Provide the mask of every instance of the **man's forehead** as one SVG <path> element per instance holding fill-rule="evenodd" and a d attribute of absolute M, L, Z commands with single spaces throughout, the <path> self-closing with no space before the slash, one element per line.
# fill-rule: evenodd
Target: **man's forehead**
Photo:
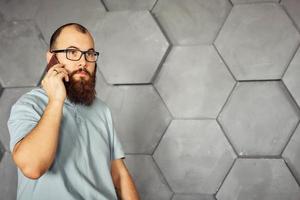
<path fill-rule="evenodd" d="M 66 48 L 70 46 L 72 46 L 76 47 L 80 49 L 87 49 L 94 48 L 94 41 L 90 33 L 89 32 L 83 33 L 78 30 L 74 27 L 70 26 L 71 27 L 65 27 L 61 32 L 56 41 L 56 46 L 62 48 Z"/>

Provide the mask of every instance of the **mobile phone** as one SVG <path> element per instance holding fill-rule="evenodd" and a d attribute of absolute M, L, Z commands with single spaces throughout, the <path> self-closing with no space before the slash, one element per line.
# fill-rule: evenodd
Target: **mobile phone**
<path fill-rule="evenodd" d="M 48 64 L 47 65 L 46 71 L 47 69 L 47 71 L 56 64 L 59 64 L 59 62 L 55 54 L 53 54 Z"/>

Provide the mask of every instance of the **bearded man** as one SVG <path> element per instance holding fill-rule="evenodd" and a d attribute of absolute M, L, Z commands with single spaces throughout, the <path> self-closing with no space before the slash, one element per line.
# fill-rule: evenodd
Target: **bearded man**
<path fill-rule="evenodd" d="M 53 59 L 57 59 L 57 64 L 49 66 L 40 87 L 35 88 L 18 99 L 12 107 L 7 125 L 10 133 L 10 148 L 13 159 L 18 169 L 18 183 L 17 200 L 51 200 L 55 199 L 72 200 L 115 200 L 119 198 L 123 200 L 135 200 L 139 199 L 134 183 L 124 162 L 125 156 L 122 146 L 114 128 L 112 115 L 110 109 L 103 101 L 96 97 L 95 84 L 96 80 L 97 60 L 100 54 L 95 50 L 93 36 L 86 28 L 79 24 L 69 23 L 58 28 L 53 34 L 50 40 L 50 47 L 46 54 L 48 64 Z"/>

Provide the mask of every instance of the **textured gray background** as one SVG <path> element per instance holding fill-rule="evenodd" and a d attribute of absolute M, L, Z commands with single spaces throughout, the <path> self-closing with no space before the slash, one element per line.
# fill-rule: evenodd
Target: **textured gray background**
<path fill-rule="evenodd" d="M 96 40 L 96 47 L 100 51 L 99 68 L 97 75 L 97 95 L 108 103 L 113 112 L 114 123 L 127 155 L 126 162 L 143 200 L 300 200 L 300 109 L 300 0 L 115 0 L 0 0 L 0 110 L 0 200 L 11 200 L 16 198 L 17 174 L 9 150 L 9 136 L 6 124 L 11 106 L 21 95 L 39 85 L 44 73 L 46 63 L 45 54 L 51 33 L 59 26 L 68 22 L 78 22 L 90 29 Z"/>

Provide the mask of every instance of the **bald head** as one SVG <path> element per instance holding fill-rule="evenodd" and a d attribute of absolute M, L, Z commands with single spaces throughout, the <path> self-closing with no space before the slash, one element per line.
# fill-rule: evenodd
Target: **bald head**
<path fill-rule="evenodd" d="M 56 30 L 55 30 L 50 39 L 50 50 L 56 48 L 57 41 L 62 32 L 65 32 L 70 33 L 70 31 L 76 31 L 83 34 L 88 34 L 91 38 L 93 40 L 92 36 L 88 30 L 83 26 L 77 23 L 68 23 L 63 25 Z"/>

